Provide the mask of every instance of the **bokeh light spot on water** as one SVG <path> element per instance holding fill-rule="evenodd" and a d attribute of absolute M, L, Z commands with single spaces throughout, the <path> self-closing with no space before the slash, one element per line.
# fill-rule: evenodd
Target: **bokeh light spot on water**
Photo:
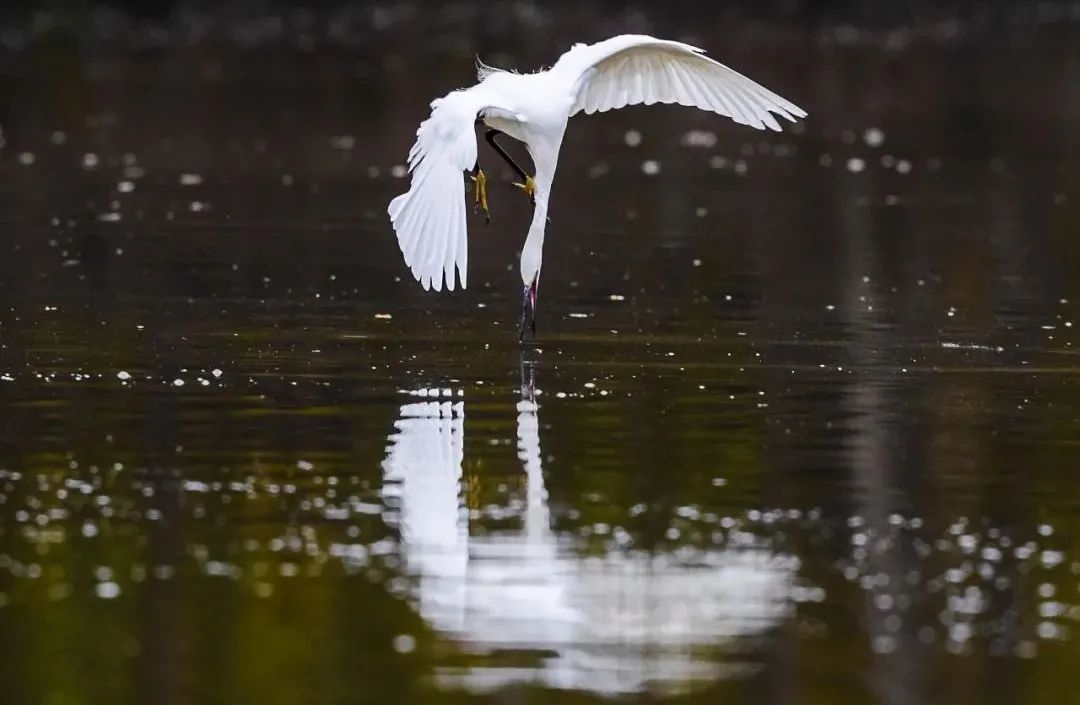
<path fill-rule="evenodd" d="M 868 147 L 875 148 L 879 147 L 885 142 L 885 134 L 883 130 L 877 127 L 871 127 L 864 130 L 863 137 L 865 143 Z"/>

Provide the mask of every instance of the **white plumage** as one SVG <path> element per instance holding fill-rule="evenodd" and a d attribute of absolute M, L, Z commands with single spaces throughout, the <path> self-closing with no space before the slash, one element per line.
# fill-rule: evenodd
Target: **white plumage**
<path fill-rule="evenodd" d="M 413 175 L 409 192 L 391 200 L 388 211 L 398 235 L 399 245 L 414 275 L 426 289 L 433 286 L 440 291 L 444 276 L 449 290 L 454 288 L 454 266 L 458 270 L 462 286 L 466 286 L 467 248 L 464 181 L 461 172 L 471 168 L 476 161 L 477 147 L 473 127 L 476 114 L 473 97 L 463 90 L 432 102 L 432 114 L 418 129 L 416 141 L 409 154 L 409 167 Z"/>
<path fill-rule="evenodd" d="M 532 286 L 534 296 L 540 269 L 550 190 L 567 121 L 573 114 L 601 112 L 630 105 L 664 103 L 692 106 L 726 116 L 741 124 L 760 129 L 780 130 L 779 117 L 793 122 L 807 114 L 802 109 L 737 72 L 705 56 L 702 50 L 683 43 L 639 35 L 622 35 L 591 45 L 575 44 L 551 69 L 531 74 L 508 73 L 478 63 L 478 84 L 433 101 L 431 116 L 421 124 L 408 158 L 412 177 L 409 191 L 391 201 L 388 211 L 407 265 L 425 289 L 455 288 L 455 271 L 463 289 L 467 281 L 467 232 L 464 172 L 477 164 L 477 144 L 474 126 L 477 120 L 524 143 L 536 167 L 533 220 L 521 255 L 521 274 L 527 293 Z"/>

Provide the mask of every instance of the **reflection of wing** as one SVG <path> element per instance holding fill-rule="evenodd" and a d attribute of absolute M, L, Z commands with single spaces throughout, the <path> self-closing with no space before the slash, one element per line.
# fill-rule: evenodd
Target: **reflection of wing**
<path fill-rule="evenodd" d="M 420 575 L 420 609 L 423 617 L 442 629 L 460 628 L 464 607 L 464 578 L 468 552 L 467 521 L 460 499 L 460 480 L 462 475 L 464 403 L 436 402 L 403 404 L 390 441 L 388 455 L 384 463 L 384 498 L 397 503 L 397 517 L 409 570 Z"/>

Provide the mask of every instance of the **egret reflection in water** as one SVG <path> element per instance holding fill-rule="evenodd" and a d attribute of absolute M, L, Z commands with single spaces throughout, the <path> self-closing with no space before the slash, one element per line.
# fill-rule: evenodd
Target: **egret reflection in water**
<path fill-rule="evenodd" d="M 439 673 L 440 681 L 484 690 L 517 681 L 538 680 L 549 686 L 617 693 L 718 677 L 723 666 L 702 651 L 764 632 L 789 614 L 797 559 L 776 552 L 747 532 L 727 547 L 714 547 L 690 560 L 671 554 L 614 549 L 601 556 L 580 556 L 553 529 L 544 476 L 538 408 L 531 364 L 522 363 L 522 393 L 517 405 L 517 455 L 525 475 L 525 496 L 510 499 L 499 515 L 519 514 L 519 528 L 477 533 L 470 532 L 470 523 L 484 523 L 484 511 L 466 509 L 462 497 L 466 401 L 450 401 L 438 389 L 416 392 L 437 399 L 403 404 L 388 441 L 383 493 L 400 533 L 405 566 L 417 579 L 415 600 L 420 614 L 437 630 L 463 644 L 467 651 L 491 654 L 510 650 L 535 656 L 532 668 L 473 668 Z"/>

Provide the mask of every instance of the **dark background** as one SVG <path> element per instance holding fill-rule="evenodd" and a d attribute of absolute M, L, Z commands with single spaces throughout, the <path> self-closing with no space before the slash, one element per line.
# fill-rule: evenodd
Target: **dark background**
<path fill-rule="evenodd" d="M 614 640 L 600 648 L 631 678 L 661 660 L 709 666 L 709 678 L 639 683 L 624 698 L 647 702 L 1061 704 L 1077 691 L 1080 542 L 1080 375 L 1075 348 L 1080 319 L 1080 6 L 1075 3 L 788 2 L 662 3 L 237 3 L 6 3 L 0 12 L 0 700 L 15 703 L 607 702 L 585 670 L 574 688 L 548 690 L 540 678 L 579 643 L 492 649 L 421 618 L 424 571 L 411 569 L 384 468 L 419 389 L 461 389 L 463 459 L 435 454 L 427 465 L 456 479 L 473 546 L 504 537 L 507 563 L 524 558 L 522 505 L 538 472 L 561 576 L 603 559 L 644 577 L 614 585 L 626 603 L 649 594 L 655 623 L 689 600 L 670 597 L 664 561 L 721 586 L 732 554 L 774 558 L 796 567 L 776 618 L 747 633 L 724 631 L 738 606 L 705 625 L 705 643 Z M 473 58 L 525 72 L 552 63 L 569 45 L 637 31 L 689 41 L 808 110 L 809 118 L 782 134 L 759 133 L 695 110 L 655 106 L 573 119 L 553 194 L 536 346 L 519 347 L 514 330 L 520 289 L 516 258 L 530 213 L 504 169 L 491 168 L 492 226 L 470 219 L 470 289 L 440 296 L 423 292 L 403 266 L 384 208 L 407 184 L 402 164 L 431 99 L 474 80 Z M 439 678 L 464 674 L 509 678 L 511 684 L 480 693 Z M 359 568 L 331 550 L 337 544 L 384 551 Z M 530 374 L 541 393 L 535 418 L 517 407 Z M 401 633 L 416 638 L 410 654 L 393 646 Z M 822 588 L 821 602 L 794 588 Z"/>

